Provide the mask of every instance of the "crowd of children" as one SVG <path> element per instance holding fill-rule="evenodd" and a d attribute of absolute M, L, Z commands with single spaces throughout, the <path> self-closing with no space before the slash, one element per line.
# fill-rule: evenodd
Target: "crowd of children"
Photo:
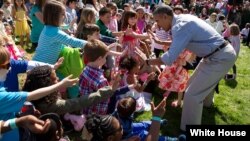
<path fill-rule="evenodd" d="M 188 50 L 184 49 L 172 66 L 153 66 L 141 61 L 139 54 L 143 53 L 148 58 L 156 58 L 169 49 L 172 40 L 171 31 L 166 31 L 155 23 L 152 17 L 152 12 L 159 5 L 163 5 L 162 1 L 151 3 L 151 8 L 147 1 L 142 5 L 136 0 L 134 5 L 132 1 L 123 5 L 125 9 L 118 9 L 116 3 L 112 2 L 92 0 L 48 0 L 3 0 L 3 4 L 0 10 L 0 91 L 1 95 L 0 120 L 9 120 L 15 117 L 15 113 L 19 113 L 25 101 L 31 101 L 37 111 L 45 116 L 40 116 L 40 120 L 50 119 L 51 125 L 44 135 L 36 134 L 27 137 L 30 139 L 55 141 L 59 140 L 63 141 L 62 134 L 63 121 L 68 120 L 74 125 L 76 131 L 82 131 L 82 140 L 103 141 L 135 140 L 150 141 L 154 135 L 158 141 L 168 141 L 185 140 L 185 136 L 171 137 L 164 135 L 159 135 L 159 127 L 166 125 L 167 120 L 162 118 L 165 112 L 166 99 L 171 91 L 178 93 L 178 99 L 172 102 L 172 106 L 181 108 L 183 96 L 187 86 L 189 78 L 188 65 L 194 66 L 198 58 Z M 193 14 L 204 20 L 213 27 L 230 42 L 239 56 L 241 36 L 244 43 L 249 44 L 249 22 L 241 32 L 236 22 L 228 24 L 223 13 L 223 4 L 218 0 L 215 10 L 209 13 L 205 5 L 197 14 L 191 2 L 190 13 L 182 5 L 179 1 L 171 2 L 175 14 Z M 156 108 L 151 102 L 152 121 L 134 122 L 133 116 L 135 112 L 149 111 L 151 98 L 155 93 L 155 88 L 159 88 L 165 91 L 161 96 L 163 100 Z M 29 131 L 25 130 L 19 133 L 13 126 L 13 121 L 8 121 L 12 130 L 0 136 L 0 140 L 24 140 Z M 27 77 L 21 92 L 19 92 L 18 74 L 27 72 Z M 24 60 L 26 50 L 35 50 L 32 60 Z M 233 79 L 236 79 L 236 63 L 233 67 Z M 248 8 L 250 3 L 245 3 Z M 30 114 L 36 115 L 36 111 Z"/>

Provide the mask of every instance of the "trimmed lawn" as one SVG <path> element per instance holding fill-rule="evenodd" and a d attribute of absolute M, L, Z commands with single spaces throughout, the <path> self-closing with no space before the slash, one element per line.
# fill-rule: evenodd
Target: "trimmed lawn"
<path fill-rule="evenodd" d="M 236 63 L 237 69 L 237 76 L 236 80 L 227 80 L 221 79 L 219 87 L 220 93 L 215 95 L 215 100 L 214 105 L 210 108 L 203 108 L 202 124 L 217 125 L 235 125 L 239 124 L 241 125 L 246 124 L 250 124 L 250 92 L 250 48 L 245 46 L 241 46 L 241 50 L 238 58 Z M 171 102 L 178 96 L 175 94 L 171 94 L 167 101 L 166 112 L 164 117 L 168 120 L 168 126 L 162 129 L 162 134 L 173 136 L 177 136 L 180 132 L 180 128 L 181 114 L 182 108 L 175 108 L 171 107 Z M 151 112 L 141 114 L 137 114 L 136 119 L 137 121 L 146 120 L 150 120 L 151 116 Z M 163 98 L 159 95 L 160 91 L 156 90 L 154 96 L 154 101 L 157 103 Z"/>
<path fill-rule="evenodd" d="M 217 125 L 235 125 L 239 124 L 241 125 L 246 124 L 250 124 L 250 80 L 250 48 L 245 46 L 241 46 L 241 50 L 238 59 L 236 63 L 237 67 L 237 76 L 236 80 L 221 80 L 219 87 L 220 93 L 215 95 L 215 100 L 214 105 L 210 108 L 203 108 L 203 115 L 202 124 Z M 171 107 L 171 103 L 177 96 L 176 94 L 172 94 L 168 97 L 166 109 L 166 112 L 164 116 L 168 121 L 168 125 L 161 130 L 163 135 L 175 136 L 179 135 L 180 131 L 179 129 L 180 125 L 181 113 L 182 108 L 175 108 Z M 139 113 L 135 115 L 136 121 L 149 120 L 151 119 L 151 112 L 145 112 L 143 113 Z M 156 88 L 153 97 L 154 102 L 158 103 L 162 98 L 161 94 L 164 92 Z M 75 140 L 79 140 L 80 133 L 74 133 L 70 135 L 71 139 Z M 20 87 L 24 83 L 25 75 L 20 75 Z M 35 52 L 31 51 L 27 53 L 26 58 L 30 59 Z"/>

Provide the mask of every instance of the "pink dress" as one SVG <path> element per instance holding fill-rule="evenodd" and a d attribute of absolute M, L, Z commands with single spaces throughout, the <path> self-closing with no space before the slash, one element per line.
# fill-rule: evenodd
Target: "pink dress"
<path fill-rule="evenodd" d="M 135 47 L 138 46 L 139 46 L 139 41 L 138 39 L 128 35 L 124 35 L 123 38 L 122 44 L 124 48 L 128 48 L 128 56 L 134 56 L 135 54 Z M 134 32 L 139 33 L 139 30 L 138 29 Z"/>
<path fill-rule="evenodd" d="M 158 78 L 160 82 L 159 85 L 160 88 L 166 90 L 174 92 L 184 92 L 186 88 L 189 77 L 188 71 L 182 66 L 191 58 L 191 52 L 184 50 L 179 56 L 177 60 L 170 66 L 166 66 L 159 76 Z"/>

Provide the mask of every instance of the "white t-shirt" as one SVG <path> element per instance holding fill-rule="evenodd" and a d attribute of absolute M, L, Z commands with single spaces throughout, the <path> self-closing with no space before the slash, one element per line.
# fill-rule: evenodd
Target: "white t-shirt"
<path fill-rule="evenodd" d="M 222 2 L 218 2 L 215 7 L 217 9 L 221 9 L 221 7 L 222 7 L 224 3 Z"/>
<path fill-rule="evenodd" d="M 221 36 L 223 29 L 224 31 L 223 23 L 220 21 L 218 21 L 215 29 L 216 29 L 216 30 Z"/>
<path fill-rule="evenodd" d="M 241 35 L 242 34 L 246 36 L 248 36 L 249 32 L 249 29 L 245 28 L 244 27 L 241 31 Z"/>
<path fill-rule="evenodd" d="M 237 55 L 238 56 L 240 49 L 240 36 L 239 35 L 237 36 L 232 36 L 232 34 L 229 38 L 229 39 L 231 43 L 231 44 L 235 50 Z"/>

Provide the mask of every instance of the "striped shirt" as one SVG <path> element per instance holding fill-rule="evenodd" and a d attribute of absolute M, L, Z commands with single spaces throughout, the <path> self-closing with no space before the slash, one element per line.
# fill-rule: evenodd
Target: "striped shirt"
<path fill-rule="evenodd" d="M 165 41 L 169 38 L 170 35 L 168 31 L 167 33 L 164 29 L 160 28 L 161 29 L 157 28 L 156 28 L 155 32 L 155 36 L 160 40 Z M 158 44 L 153 41 L 152 43 L 152 47 L 156 48 L 157 49 L 163 49 L 163 45 Z"/>
<path fill-rule="evenodd" d="M 39 61 L 52 64 L 56 63 L 57 60 L 61 51 L 64 46 L 64 45 L 68 45 L 72 47 L 78 47 L 80 48 L 84 46 L 87 42 L 83 40 L 78 39 L 71 36 L 60 30 L 60 28 L 58 27 L 46 25 L 43 30 L 40 36 L 38 43 L 38 47 L 37 47 L 34 55 L 33 60 Z"/>

